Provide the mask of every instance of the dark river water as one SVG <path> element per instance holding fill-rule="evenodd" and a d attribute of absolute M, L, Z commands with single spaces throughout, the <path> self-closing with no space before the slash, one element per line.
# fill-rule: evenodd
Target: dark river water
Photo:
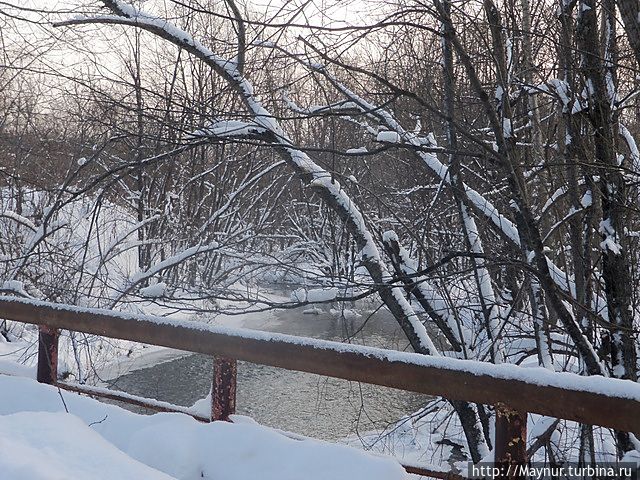
<path fill-rule="evenodd" d="M 322 439 L 334 440 L 360 433 L 387 429 L 399 419 L 418 410 L 428 397 L 392 389 L 247 363 L 239 361 L 237 385 L 237 413 L 250 416 L 261 424 Z M 308 315 L 297 309 L 272 313 L 262 317 L 254 315 L 239 322 L 243 327 L 315 338 L 356 343 L 385 348 L 404 349 L 407 343 L 397 325 L 388 312 L 382 311 L 350 319 L 340 318 L 340 314 Z M 134 394 L 166 401 L 179 405 L 190 406 L 209 393 L 212 372 L 211 359 L 201 355 L 191 355 L 128 373 L 110 383 L 110 387 Z"/>

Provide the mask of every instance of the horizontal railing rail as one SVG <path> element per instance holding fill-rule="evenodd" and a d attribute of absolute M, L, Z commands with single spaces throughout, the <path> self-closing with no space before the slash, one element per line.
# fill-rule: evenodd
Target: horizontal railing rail
<path fill-rule="evenodd" d="M 134 341 L 214 356 L 218 359 L 232 359 L 322 375 L 481 404 L 504 405 L 521 414 L 528 412 L 631 432 L 640 434 L 640 384 L 631 381 L 599 377 L 585 377 L 570 373 L 557 373 L 541 368 L 526 368 L 513 365 L 500 365 L 415 354 L 251 330 L 226 328 L 202 323 L 54 304 L 0 296 L 0 318 L 46 327 L 45 334 L 51 330 L 63 329 Z M 222 418 L 235 408 L 235 391 L 221 394 L 234 397 L 230 406 L 228 399 L 217 407 L 221 413 L 217 418 Z M 235 361 L 226 374 L 235 376 Z M 225 360 L 220 371 L 224 374 Z M 226 383 L 218 380 L 219 387 Z"/>
<path fill-rule="evenodd" d="M 152 410 L 156 412 L 161 412 L 180 413 L 188 415 L 202 422 L 210 422 L 211 418 L 203 415 L 191 408 L 181 406 L 140 396 L 128 394 L 124 392 L 82 384 L 58 381 L 54 384 L 65 390 L 97 398 L 104 398 L 141 407 L 148 410 Z"/>

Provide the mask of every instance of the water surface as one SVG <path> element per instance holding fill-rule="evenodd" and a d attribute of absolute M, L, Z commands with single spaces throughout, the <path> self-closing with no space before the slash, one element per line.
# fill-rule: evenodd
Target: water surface
<path fill-rule="evenodd" d="M 400 418 L 419 409 L 428 397 L 398 390 L 325 377 L 313 374 L 289 371 L 272 367 L 238 362 L 237 413 L 250 416 L 262 424 L 322 439 L 333 440 L 368 431 L 386 429 Z M 242 327 L 328 340 L 343 341 L 385 348 L 406 349 L 406 340 L 391 315 L 383 310 L 357 318 L 346 319 L 335 314 L 304 315 L 301 308 L 268 314 L 264 318 L 254 315 L 242 320 Z M 113 381 L 109 386 L 134 394 L 171 402 L 175 404 L 189 406 L 209 392 L 212 373 L 212 361 L 208 356 L 190 355 L 126 374 Z"/>

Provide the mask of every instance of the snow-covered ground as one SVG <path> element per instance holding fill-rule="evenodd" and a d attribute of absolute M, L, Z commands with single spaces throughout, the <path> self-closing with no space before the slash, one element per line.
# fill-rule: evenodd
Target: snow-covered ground
<path fill-rule="evenodd" d="M 257 424 L 247 417 L 235 417 L 233 423 L 219 422 L 203 424 L 183 414 L 140 415 L 45 385 L 41 385 L 29 378 L 0 375 L 0 470 L 5 478 L 13 480 L 60 480 L 73 479 L 166 480 L 170 479 L 191 480 L 211 479 L 242 480 L 257 478 L 264 480 L 332 479 L 393 480 L 411 478 L 398 463 L 390 458 L 373 455 L 350 447 L 308 439 L 294 440 L 274 430 Z"/>

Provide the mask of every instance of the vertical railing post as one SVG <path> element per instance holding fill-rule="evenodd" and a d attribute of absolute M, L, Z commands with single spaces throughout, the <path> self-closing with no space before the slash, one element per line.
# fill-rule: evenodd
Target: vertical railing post
<path fill-rule="evenodd" d="M 45 325 L 39 327 L 38 355 L 37 372 L 37 381 L 41 383 L 50 384 L 55 384 L 57 381 L 58 349 L 59 330 Z"/>
<path fill-rule="evenodd" d="M 213 369 L 213 377 L 211 395 L 212 399 L 211 412 L 211 421 L 221 420 L 229 421 L 229 416 L 235 413 L 236 405 L 236 390 L 237 360 L 222 357 L 214 356 Z"/>
<path fill-rule="evenodd" d="M 499 468 L 501 473 L 499 478 L 502 480 L 520 479 L 525 477 L 523 470 L 516 467 L 526 465 L 528 460 L 527 455 L 526 438 L 527 434 L 527 413 L 515 410 L 504 404 L 498 403 L 495 407 L 496 414 L 495 433 L 495 454 L 494 458 L 495 466 Z"/>

